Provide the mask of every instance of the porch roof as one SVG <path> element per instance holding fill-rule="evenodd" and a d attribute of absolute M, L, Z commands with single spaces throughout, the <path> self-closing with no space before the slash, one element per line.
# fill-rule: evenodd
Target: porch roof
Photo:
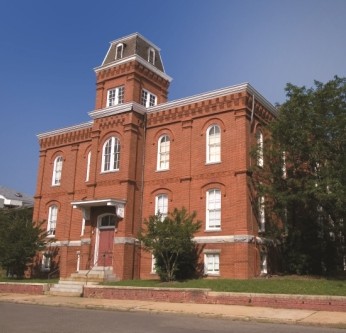
<path fill-rule="evenodd" d="M 73 208 L 88 208 L 100 206 L 112 206 L 123 205 L 127 202 L 125 200 L 108 198 L 110 199 L 85 200 L 79 201 L 74 201 L 70 203 L 73 205 Z"/>

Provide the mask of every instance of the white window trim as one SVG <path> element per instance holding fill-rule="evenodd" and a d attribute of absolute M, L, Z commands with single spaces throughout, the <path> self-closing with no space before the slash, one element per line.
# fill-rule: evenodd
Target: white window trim
<path fill-rule="evenodd" d="M 257 151 L 257 166 L 262 167 L 264 166 L 264 160 L 263 151 L 264 145 L 263 138 L 263 134 L 261 130 L 257 129 L 256 132 Z"/>
<path fill-rule="evenodd" d="M 157 194 L 155 198 L 155 214 L 161 214 L 161 219 L 163 220 L 168 214 L 168 195 L 166 194 Z M 160 209 L 161 207 L 161 211 Z"/>
<path fill-rule="evenodd" d="M 145 89 L 142 89 L 141 96 L 141 105 L 145 106 L 147 108 L 157 105 L 157 96 L 154 94 Z M 154 100 L 154 103 L 151 103 L 151 98 L 155 99 Z M 146 98 L 144 100 L 143 95 L 146 94 Z"/>
<path fill-rule="evenodd" d="M 42 257 L 41 266 L 41 271 L 44 272 L 49 272 L 51 268 L 51 256 L 47 256 L 43 253 Z"/>
<path fill-rule="evenodd" d="M 210 164 L 219 163 L 221 162 L 221 130 L 220 126 L 216 124 L 211 124 L 213 125 L 209 126 L 206 132 L 206 164 Z M 211 137 L 210 131 L 211 133 L 211 131 L 214 127 L 218 129 L 219 133 L 219 141 L 212 144 L 210 143 Z M 213 146 L 215 150 L 217 149 L 219 154 L 215 154 L 215 151 L 212 155 L 211 153 L 211 149 Z M 214 156 L 218 155 L 218 159 Z"/>
<path fill-rule="evenodd" d="M 125 91 L 124 86 L 120 86 L 108 90 L 107 93 L 107 107 L 112 107 L 116 105 L 123 104 L 124 100 L 124 93 Z M 112 101 L 114 98 L 114 102 L 111 102 L 111 98 L 110 96 L 114 91 L 114 97 L 112 97 Z"/>
<path fill-rule="evenodd" d="M 219 276 L 220 274 L 220 251 L 214 251 L 210 250 L 204 253 L 204 271 L 206 275 Z M 213 268 L 212 270 L 208 270 L 208 266 L 210 258 L 211 259 L 213 260 L 212 264 Z M 217 259 L 217 260 L 214 259 L 218 258 Z M 216 268 L 217 266 L 217 270 Z"/>
<path fill-rule="evenodd" d="M 90 177 L 90 171 L 91 155 L 91 151 L 89 151 L 87 155 L 87 163 L 86 174 L 86 178 L 85 180 L 86 182 L 89 181 Z"/>
<path fill-rule="evenodd" d="M 48 234 L 47 237 L 54 238 L 56 233 L 57 222 L 58 212 L 58 207 L 55 205 L 53 205 L 49 207 L 48 219 L 47 224 L 47 230 Z M 53 227 L 54 225 L 54 229 Z"/>
<path fill-rule="evenodd" d="M 156 259 L 154 255 L 152 253 L 151 258 L 151 269 L 150 273 L 152 274 L 156 274 L 157 273 L 156 270 L 156 266 L 155 268 L 156 264 Z"/>
<path fill-rule="evenodd" d="M 262 196 L 258 198 L 258 206 L 259 224 L 259 232 L 265 232 L 265 224 L 266 220 L 265 215 L 265 200 L 264 196 Z"/>
<path fill-rule="evenodd" d="M 123 56 L 124 44 L 122 43 L 120 43 L 116 45 L 116 49 L 115 60 L 118 60 L 123 58 Z M 120 56 L 118 53 L 119 49 L 121 50 L 120 52 Z"/>
<path fill-rule="evenodd" d="M 158 171 L 167 170 L 169 169 L 170 155 L 170 138 L 167 134 L 163 134 L 158 140 L 157 159 L 157 169 Z M 168 149 L 165 151 L 162 150 L 163 146 Z M 161 166 L 161 161 L 162 163 L 165 166 Z M 162 141 L 165 139 L 165 142 Z"/>
<path fill-rule="evenodd" d="M 148 62 L 152 64 L 153 65 L 155 65 L 155 51 L 154 49 L 150 47 L 148 50 Z"/>
<path fill-rule="evenodd" d="M 206 193 L 206 230 L 209 231 L 217 231 L 221 230 L 221 223 L 222 203 L 222 194 L 220 189 L 214 188 L 216 189 L 209 189 Z M 209 200 L 210 192 L 214 191 L 213 192 L 217 191 L 219 194 L 220 203 L 220 207 L 218 210 L 217 208 L 211 209 Z M 220 215 L 220 221 L 219 226 L 210 226 L 210 213 L 215 211 L 219 211 Z M 213 204 L 215 205 L 215 201 Z"/>
<path fill-rule="evenodd" d="M 119 171 L 120 165 L 120 142 L 119 138 L 115 137 L 110 137 L 104 142 L 102 150 L 102 154 L 101 173 L 103 173 Z M 105 166 L 106 159 L 105 152 L 106 147 L 109 142 L 110 142 L 110 152 L 109 169 L 106 169 Z M 114 169 L 114 163 L 117 156 L 118 156 L 118 167 Z M 116 141 L 118 141 L 118 151 L 115 150 Z"/>
<path fill-rule="evenodd" d="M 57 156 L 54 161 L 53 171 L 52 180 L 52 186 L 59 186 L 61 185 L 61 181 L 63 164 L 63 157 L 61 156 Z"/>

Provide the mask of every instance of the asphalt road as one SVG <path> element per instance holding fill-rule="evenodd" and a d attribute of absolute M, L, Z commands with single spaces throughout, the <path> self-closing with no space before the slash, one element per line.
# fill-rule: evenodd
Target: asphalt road
<path fill-rule="evenodd" d="M 32 333 L 104 333 L 113 332 L 130 333 L 141 333 L 145 332 L 156 333 L 175 333 L 179 332 L 194 333 L 226 333 L 286 333 L 290 332 L 309 333 L 341 333 L 342 330 L 322 327 L 302 326 L 283 324 L 273 324 L 239 321 L 235 321 L 224 319 L 199 318 L 195 316 L 141 312 L 110 311 L 89 309 L 82 309 L 57 307 L 0 302 L 0 333 L 17 333 L 21 332 Z"/>

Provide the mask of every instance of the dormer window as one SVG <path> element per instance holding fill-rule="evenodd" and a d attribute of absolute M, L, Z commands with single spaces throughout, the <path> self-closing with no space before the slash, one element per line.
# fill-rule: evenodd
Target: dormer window
<path fill-rule="evenodd" d="M 120 44 L 117 44 L 116 48 L 116 52 L 115 59 L 117 60 L 123 58 L 123 54 L 124 44 L 122 43 L 118 43 Z"/>
<path fill-rule="evenodd" d="M 154 65 L 155 63 L 155 50 L 153 48 L 149 48 L 148 51 L 148 62 Z"/>

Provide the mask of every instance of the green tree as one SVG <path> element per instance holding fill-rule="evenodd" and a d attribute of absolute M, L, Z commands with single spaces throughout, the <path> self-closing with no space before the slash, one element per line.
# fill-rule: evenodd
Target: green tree
<path fill-rule="evenodd" d="M 20 208 L 18 209 L 0 209 L 0 265 L 4 270 L 5 268 L 8 276 L 15 276 L 19 278 L 23 277 L 28 264 L 31 263 L 37 252 L 45 248 L 46 244 L 45 240 L 46 234 L 41 228 L 41 224 L 34 224 L 32 220 L 32 208 Z"/>
<path fill-rule="evenodd" d="M 153 254 L 156 260 L 155 268 L 162 281 L 171 281 L 177 279 L 184 279 L 194 277 L 197 275 L 198 259 L 197 247 L 193 239 L 194 234 L 201 228 L 201 221 L 195 221 L 196 213 L 188 214 L 185 208 L 180 209 L 175 209 L 164 218 L 159 214 L 150 216 L 149 219 L 144 221 L 145 229 L 140 231 L 139 240 L 142 242 L 144 249 Z"/>
<path fill-rule="evenodd" d="M 316 81 L 313 88 L 300 87 L 290 84 L 286 86 L 287 101 L 279 107 L 279 117 L 269 126 L 270 134 L 265 145 L 265 168 L 256 168 L 253 178 L 257 184 L 257 192 L 270 198 L 270 206 L 266 205 L 268 219 L 276 226 L 278 221 L 283 221 L 283 228 L 276 233 L 283 245 L 283 260 L 284 268 L 287 272 L 305 274 L 330 274 L 343 270 L 343 261 L 345 257 L 346 216 L 346 78 L 336 77 L 325 84 Z"/>

